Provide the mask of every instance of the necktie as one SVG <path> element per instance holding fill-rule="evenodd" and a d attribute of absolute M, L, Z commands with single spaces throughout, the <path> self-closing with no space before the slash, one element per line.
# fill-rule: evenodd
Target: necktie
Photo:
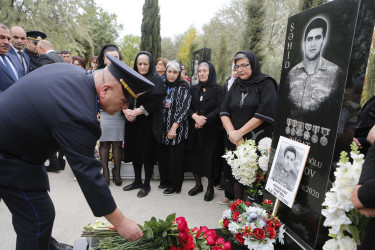
<path fill-rule="evenodd" d="M 4 63 L 6 67 L 7 67 L 9 72 L 15 80 L 18 80 L 17 74 L 14 72 L 7 59 L 7 56 L 5 55 L 1 55 Z"/>
<path fill-rule="evenodd" d="M 24 73 L 26 74 L 27 72 L 27 68 L 25 60 L 23 55 L 21 51 L 16 52 L 20 55 L 22 65 L 24 69 Z"/>

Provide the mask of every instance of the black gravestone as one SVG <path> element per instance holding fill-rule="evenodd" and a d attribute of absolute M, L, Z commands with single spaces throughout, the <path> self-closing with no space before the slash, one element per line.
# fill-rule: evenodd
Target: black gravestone
<path fill-rule="evenodd" d="M 277 112 L 272 144 L 271 163 L 280 136 L 284 136 L 311 146 L 310 153 L 305 168 L 294 206 L 291 209 L 281 203 L 277 216 L 286 224 L 288 234 L 287 245 L 276 247 L 280 249 L 321 249 L 328 237 L 328 229 L 322 226 L 324 218 L 321 214 L 322 206 L 330 177 L 339 158 L 339 151 L 347 150 L 353 136 L 353 125 L 349 121 L 347 115 L 340 115 L 345 109 L 345 103 L 349 100 L 358 104 L 360 99 L 371 41 L 374 28 L 374 0 L 336 0 L 290 17 L 288 21 L 282 72 L 281 77 Z M 351 115 L 357 110 L 350 110 Z M 272 195 L 266 194 L 267 199 Z"/>
<path fill-rule="evenodd" d="M 211 60 L 211 49 L 209 48 L 202 48 L 192 52 L 192 56 L 191 75 L 191 85 L 199 84 L 198 83 L 199 79 L 198 78 L 198 66 L 200 62 L 204 60 L 207 61 Z"/>

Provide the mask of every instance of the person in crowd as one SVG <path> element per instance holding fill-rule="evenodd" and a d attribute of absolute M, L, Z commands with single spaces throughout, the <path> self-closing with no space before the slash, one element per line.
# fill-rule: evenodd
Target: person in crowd
<path fill-rule="evenodd" d="M 151 53 L 144 51 L 140 51 L 135 59 L 134 70 L 155 84 L 155 88 L 151 89 L 134 100 L 134 102 L 130 104 L 129 108 L 123 111 L 126 118 L 125 125 L 125 133 L 124 162 L 132 162 L 134 170 L 135 176 L 134 182 L 124 187 L 123 190 L 126 191 L 141 188 L 137 195 L 140 198 L 147 196 L 151 189 L 150 182 L 154 168 L 156 152 L 155 153 L 156 141 L 153 135 L 152 129 L 154 116 L 160 114 L 163 99 L 166 94 L 166 89 L 163 81 L 156 70 L 153 61 Z M 145 178 L 143 184 L 141 179 L 142 165 L 144 165 Z"/>
<path fill-rule="evenodd" d="M 48 194 L 49 186 L 48 176 L 43 166 L 44 161 L 59 147 L 63 149 L 85 197 L 95 216 L 104 216 L 114 226 L 121 236 L 131 241 L 141 238 L 143 234 L 139 227 L 135 222 L 124 216 L 118 208 L 100 171 L 102 165 L 94 157 L 93 153 L 96 142 L 100 135 L 100 129 L 97 117 L 99 107 L 110 114 L 114 114 L 127 106 L 130 92 L 138 94 L 154 86 L 149 80 L 139 78 L 132 69 L 113 57 L 108 56 L 112 63 L 109 68 L 94 75 L 89 74 L 75 66 L 64 63 L 60 65 L 54 64 L 43 66 L 37 71 L 22 78 L 0 96 L 0 197 L 12 214 L 12 223 L 17 236 L 16 250 L 49 248 L 55 213 L 54 205 Z M 46 98 L 41 97 L 41 92 L 51 94 Z M 127 89 L 121 82 L 128 81 Z"/>
<path fill-rule="evenodd" d="M 52 45 L 49 41 L 45 40 L 40 40 L 37 45 L 37 49 L 39 57 L 38 63 L 38 67 L 41 67 L 48 64 L 57 63 L 65 63 L 65 62 L 57 53 L 54 49 Z"/>
<path fill-rule="evenodd" d="M 99 140 L 100 144 L 99 149 L 100 158 L 103 166 L 103 174 L 106 182 L 109 186 L 110 180 L 109 170 L 108 167 L 109 155 L 111 144 L 112 148 L 114 163 L 114 167 L 112 170 L 113 181 L 117 187 L 122 185 L 122 180 L 120 175 L 121 167 L 121 158 L 122 146 L 124 137 L 124 133 L 125 119 L 120 110 L 114 114 L 110 114 L 103 110 L 100 110 L 100 124 L 102 132 L 102 135 Z M 95 73 L 103 70 L 106 66 L 108 67 L 111 63 L 111 61 L 107 59 L 106 55 L 110 55 L 122 61 L 122 58 L 118 48 L 115 44 L 105 44 L 102 48 L 98 57 L 98 69 Z"/>
<path fill-rule="evenodd" d="M 62 50 L 60 54 L 61 54 L 61 56 L 64 60 L 66 63 L 70 63 L 74 62 L 72 60 L 71 52 L 67 50 Z"/>
<path fill-rule="evenodd" d="M 158 159 L 160 171 L 160 183 L 159 188 L 164 190 L 163 194 L 167 196 L 172 195 L 181 191 L 184 175 L 185 148 L 186 140 L 188 137 L 188 111 L 190 107 L 191 97 L 188 82 L 181 80 L 181 66 L 177 61 L 173 60 L 168 62 L 166 69 L 166 80 L 165 84 L 167 88 L 167 94 L 163 101 L 162 114 L 161 137 L 161 142 L 159 146 Z"/>
<path fill-rule="evenodd" d="M 182 70 L 181 75 L 181 79 L 184 80 L 190 84 L 190 78 L 188 78 L 187 74 L 186 67 L 185 65 L 181 63 L 181 68 Z"/>
<path fill-rule="evenodd" d="M 239 51 L 234 58 L 235 68 L 238 73 L 238 77 L 227 94 L 223 103 L 220 114 L 222 122 L 228 136 L 226 143 L 226 148 L 232 150 L 246 139 L 253 139 L 257 144 L 263 137 L 272 137 L 273 126 L 276 109 L 278 89 L 276 81 L 268 75 L 262 74 L 259 62 L 255 55 L 250 51 Z M 243 185 L 236 181 L 234 182 L 234 198 L 245 200 L 246 196 Z M 229 164 L 225 164 L 223 170 L 226 179 L 234 178 Z"/>
<path fill-rule="evenodd" d="M 9 52 L 18 57 L 24 70 L 24 74 L 25 74 L 29 73 L 30 69 L 29 70 L 30 64 L 30 59 L 27 54 L 23 51 L 26 45 L 27 40 L 25 31 L 22 27 L 18 26 L 14 26 L 10 28 L 11 40 L 11 45 L 9 51 Z"/>
<path fill-rule="evenodd" d="M 166 79 L 165 70 L 166 72 L 166 66 L 168 62 L 168 59 L 164 58 L 158 58 L 156 62 L 156 70 L 159 75 L 164 82 Z"/>
<path fill-rule="evenodd" d="M 46 38 L 47 37 L 46 34 L 40 31 L 29 31 L 25 34 L 27 34 L 27 46 L 24 50 L 25 54 L 29 57 L 30 61 L 30 72 L 38 68 L 38 63 L 39 57 L 37 49 L 37 46 L 38 42 Z"/>
<path fill-rule="evenodd" d="M 72 59 L 74 65 L 78 66 L 84 69 L 86 69 L 86 64 L 85 60 L 81 57 L 77 56 L 74 56 Z"/>
<path fill-rule="evenodd" d="M 91 59 L 90 66 L 91 64 L 91 68 L 89 72 L 89 73 L 93 73 L 97 68 L 98 64 L 97 65 L 97 60 L 98 56 L 93 56 Z"/>
<path fill-rule="evenodd" d="M 363 239 L 361 244 L 360 249 L 368 250 L 373 249 L 373 236 L 375 232 L 375 167 L 374 169 L 375 161 L 375 146 L 374 142 L 375 138 L 375 127 L 374 125 L 370 131 L 369 131 L 367 139 L 368 143 L 371 144 L 367 152 L 366 158 L 362 168 L 362 170 L 359 181 L 357 186 L 355 186 L 351 194 L 351 200 L 355 209 L 356 209 L 363 215 L 370 218 L 366 228 L 365 235 Z"/>
<path fill-rule="evenodd" d="M 11 37 L 9 28 L 3 24 L 0 23 L 0 76 L 1 74 L 0 81 L 0 95 L 8 88 L 19 79 L 24 75 L 24 70 L 18 57 L 10 53 L 8 53 L 10 48 L 10 43 Z"/>
<path fill-rule="evenodd" d="M 206 192 L 204 196 L 204 201 L 212 201 L 214 194 L 213 184 L 214 178 L 220 179 L 220 167 L 222 160 L 222 156 L 224 153 L 222 139 L 223 130 L 219 114 L 220 112 L 220 107 L 223 102 L 225 94 L 223 87 L 216 83 L 216 72 L 213 64 L 209 61 L 204 61 L 199 64 L 198 71 L 199 83 L 191 87 L 191 95 L 192 99 L 190 108 L 188 113 L 190 118 L 188 143 L 187 148 L 187 170 L 193 172 L 194 177 L 196 184 L 188 193 L 192 197 L 203 191 L 203 186 L 201 182 L 201 176 L 208 177 L 208 184 Z"/>

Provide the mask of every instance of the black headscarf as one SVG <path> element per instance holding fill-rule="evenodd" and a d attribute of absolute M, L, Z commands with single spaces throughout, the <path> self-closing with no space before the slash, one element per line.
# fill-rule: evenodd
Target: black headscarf
<path fill-rule="evenodd" d="M 200 89 L 203 88 L 211 87 L 215 85 L 219 85 L 217 84 L 217 80 L 216 71 L 214 65 L 209 61 L 202 61 L 199 65 L 204 62 L 208 64 L 209 66 L 209 73 L 207 82 L 205 83 L 200 82 L 200 80 L 199 79 L 198 86 Z"/>
<path fill-rule="evenodd" d="M 139 56 L 143 54 L 148 56 L 149 60 L 149 68 L 148 72 L 144 75 L 143 76 L 155 84 L 155 87 L 152 93 L 155 94 L 165 94 L 165 90 L 162 85 L 163 81 L 158 74 L 156 70 L 156 68 L 153 62 L 153 57 L 151 53 L 147 51 L 140 51 L 137 55 L 135 59 L 134 65 L 133 69 L 139 73 L 137 65 L 137 60 Z"/>
<path fill-rule="evenodd" d="M 176 61 L 179 65 L 180 69 L 179 73 L 175 81 L 171 83 L 172 82 L 169 82 L 167 77 L 166 76 L 165 84 L 166 86 L 171 87 L 181 86 L 185 87 L 189 89 L 189 84 L 185 81 L 181 79 L 181 72 L 182 74 L 181 65 L 180 63 Z M 166 71 L 167 73 L 167 69 L 166 67 Z"/>
<path fill-rule="evenodd" d="M 106 67 L 106 65 L 104 63 L 104 57 L 107 52 L 112 51 L 117 51 L 119 54 L 119 60 L 122 60 L 122 57 L 120 52 L 117 46 L 114 44 L 108 43 L 110 44 L 106 44 L 102 47 L 97 59 L 98 66 L 97 69 L 102 69 Z"/>
<path fill-rule="evenodd" d="M 239 85 L 241 92 L 247 92 L 247 88 L 253 86 L 254 84 L 258 84 L 262 82 L 267 79 L 269 79 L 273 81 L 275 85 L 276 89 L 278 89 L 278 87 L 276 81 L 270 76 L 262 73 L 260 68 L 260 64 L 254 53 L 250 51 L 246 50 L 242 51 L 240 51 L 236 53 L 236 55 L 240 53 L 241 53 L 245 54 L 249 61 L 252 71 L 250 78 L 246 80 L 243 80 L 239 77 L 234 81 Z"/>

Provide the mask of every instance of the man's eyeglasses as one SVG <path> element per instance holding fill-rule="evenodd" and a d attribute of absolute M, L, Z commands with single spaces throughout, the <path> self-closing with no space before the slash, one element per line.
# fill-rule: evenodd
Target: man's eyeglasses
<path fill-rule="evenodd" d="M 236 65 L 232 67 L 234 68 L 232 69 L 237 70 L 241 67 L 241 69 L 244 69 L 250 65 L 251 64 L 242 64 L 240 65 Z"/>

